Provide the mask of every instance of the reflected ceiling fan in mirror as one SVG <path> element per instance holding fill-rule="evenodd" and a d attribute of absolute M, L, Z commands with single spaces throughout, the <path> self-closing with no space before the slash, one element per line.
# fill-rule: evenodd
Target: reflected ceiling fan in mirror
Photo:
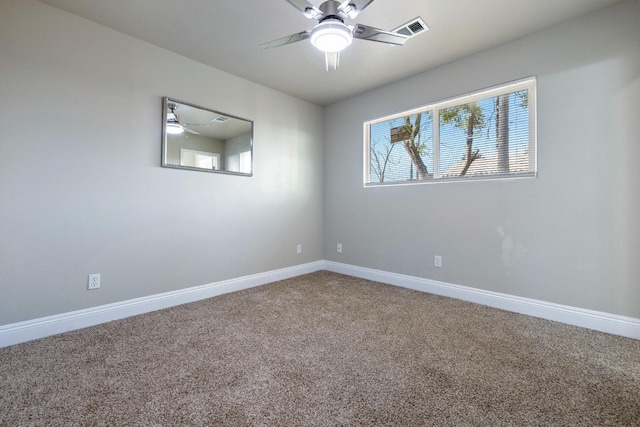
<path fill-rule="evenodd" d="M 178 109 L 178 105 L 174 103 L 168 103 L 167 106 L 168 111 L 167 115 L 166 124 L 166 133 L 173 135 L 179 135 L 186 131 L 193 134 L 200 135 L 200 133 L 194 131 L 185 126 L 191 126 L 187 123 L 180 123 L 179 116 L 174 112 Z"/>
<path fill-rule="evenodd" d="M 410 38 L 419 32 L 429 29 L 421 18 L 417 18 L 402 26 L 392 31 L 387 31 L 362 24 L 348 25 L 344 23 L 344 19 L 353 19 L 363 10 L 373 2 L 373 0 L 347 0 L 343 2 L 332 0 L 325 1 L 318 8 L 306 0 L 285 0 L 304 14 L 307 18 L 318 20 L 318 24 L 311 29 L 280 38 L 260 45 L 266 49 L 293 43 L 304 40 L 310 39 L 311 44 L 325 53 L 327 71 L 338 69 L 340 52 L 350 45 L 354 38 L 378 42 L 393 45 L 402 45 Z M 413 24 L 413 31 L 411 26 L 408 24 Z"/>

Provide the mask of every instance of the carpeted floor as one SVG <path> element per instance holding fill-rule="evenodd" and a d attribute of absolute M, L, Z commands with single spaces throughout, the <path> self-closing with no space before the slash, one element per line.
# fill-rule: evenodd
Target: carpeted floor
<path fill-rule="evenodd" d="M 369 425 L 493 425 L 640 425 L 640 341 L 628 339 L 328 272 L 318 272 L 264 286 L 14 346 L 0 349 L 0 426 L 29 425 L 277 425 L 298 426 Z"/>

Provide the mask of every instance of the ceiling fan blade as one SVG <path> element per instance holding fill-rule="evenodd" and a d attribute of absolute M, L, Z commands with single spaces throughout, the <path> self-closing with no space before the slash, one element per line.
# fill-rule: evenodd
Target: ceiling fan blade
<path fill-rule="evenodd" d="M 324 16 L 323 12 L 318 8 L 312 4 L 305 0 L 286 0 L 292 5 L 303 13 L 306 17 L 310 19 L 314 18 L 319 20 Z"/>
<path fill-rule="evenodd" d="M 310 38 L 310 31 L 304 31 L 299 33 L 298 33 L 267 42 L 260 45 L 258 45 L 264 49 L 272 48 L 301 41 Z"/>
<path fill-rule="evenodd" d="M 348 18 L 353 19 L 363 10 L 375 0 L 346 0 L 337 8 L 343 16 Z"/>
<path fill-rule="evenodd" d="M 193 134 L 200 135 L 200 133 L 192 130 L 186 127 L 187 126 L 182 126 L 183 130 L 184 130 L 188 132 Z"/>
<path fill-rule="evenodd" d="M 329 71 L 333 71 L 337 70 L 339 63 L 340 52 L 325 52 L 326 70 Z"/>
<path fill-rule="evenodd" d="M 360 39 L 374 41 L 394 45 L 403 45 L 409 37 L 403 35 L 360 24 L 355 24 L 353 31 L 353 37 Z"/>

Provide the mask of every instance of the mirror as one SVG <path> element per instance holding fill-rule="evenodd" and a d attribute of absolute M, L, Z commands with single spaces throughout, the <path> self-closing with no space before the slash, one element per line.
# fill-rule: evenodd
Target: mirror
<path fill-rule="evenodd" d="M 226 114 L 173 99 L 164 96 L 163 100 L 162 161 L 163 167 L 251 176 L 253 167 L 252 151 L 253 139 L 253 122 Z"/>

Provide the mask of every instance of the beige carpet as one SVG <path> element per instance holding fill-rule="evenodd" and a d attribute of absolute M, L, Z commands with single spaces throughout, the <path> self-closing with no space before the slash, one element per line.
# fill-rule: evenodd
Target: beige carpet
<path fill-rule="evenodd" d="M 0 349 L 0 425 L 232 425 L 236 426 L 429 425 L 640 425 L 640 342 L 476 305 L 327 272 L 319 272 L 252 289 L 65 334 Z"/>

